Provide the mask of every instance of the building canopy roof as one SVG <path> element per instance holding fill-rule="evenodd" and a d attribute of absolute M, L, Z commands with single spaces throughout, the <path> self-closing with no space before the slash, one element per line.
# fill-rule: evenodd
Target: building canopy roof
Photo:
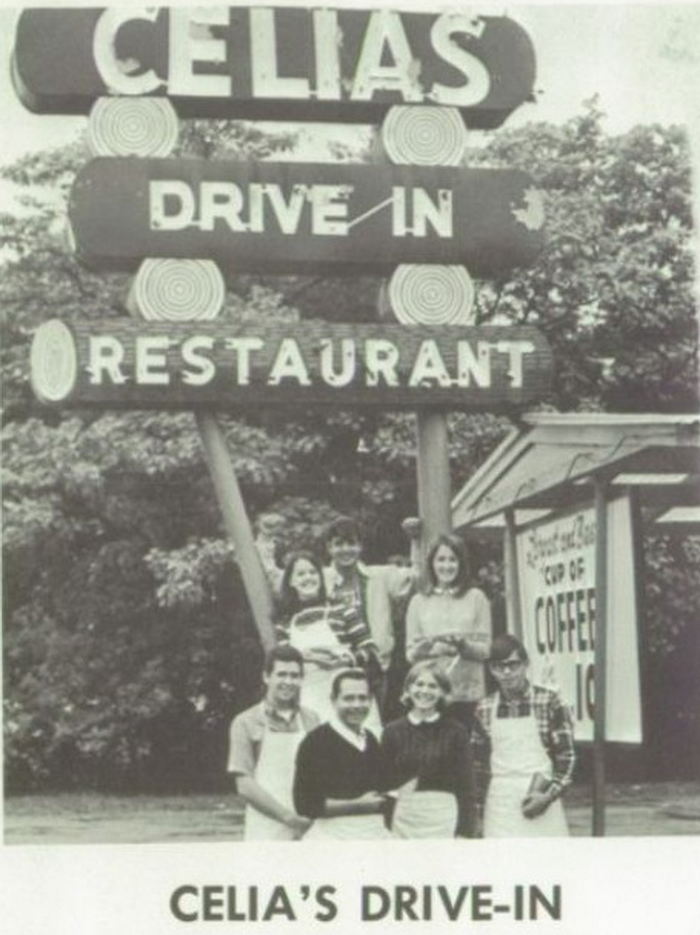
<path fill-rule="evenodd" d="M 578 505 L 592 499 L 591 482 L 597 478 L 619 490 L 632 487 L 638 490 L 642 505 L 651 507 L 651 517 L 661 530 L 700 528 L 700 416 L 689 415 L 584 413 L 537 413 L 523 414 L 520 426 L 509 434 L 453 499 L 452 518 L 454 529 L 502 527 L 506 509 L 513 508 L 517 525 L 553 510 Z"/>

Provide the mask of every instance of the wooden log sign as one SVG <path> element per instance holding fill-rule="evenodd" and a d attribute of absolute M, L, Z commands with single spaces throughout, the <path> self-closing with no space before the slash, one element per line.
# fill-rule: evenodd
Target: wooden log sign
<path fill-rule="evenodd" d="M 189 159 L 95 158 L 79 172 L 70 196 L 69 215 L 78 256 L 94 269 L 131 270 L 145 257 L 208 258 L 231 270 L 266 273 L 327 273 L 388 272 L 400 263 L 464 264 L 475 277 L 492 277 L 533 261 L 541 248 L 543 216 L 541 197 L 526 174 L 516 170 L 333 164 L 254 163 Z"/>
<path fill-rule="evenodd" d="M 535 76 L 534 48 L 527 34 L 515 21 L 503 16 L 477 16 L 457 10 L 440 14 L 388 10 L 281 8 L 247 6 L 186 8 L 129 7 L 28 9 L 19 16 L 15 45 L 13 75 L 16 91 L 28 108 L 40 113 L 87 113 L 96 98 L 109 95 L 167 95 L 181 116 L 237 117 L 268 119 L 378 122 L 391 104 L 429 103 L 460 108 L 471 128 L 490 129 L 501 125 L 509 113 L 531 97 Z"/>
<path fill-rule="evenodd" d="M 532 402 L 547 393 L 552 359 L 547 343 L 536 329 L 529 327 L 407 327 L 397 324 L 333 324 L 315 319 L 287 325 L 216 323 L 165 324 L 125 321 L 67 323 L 54 319 L 38 327 L 31 348 L 31 378 L 34 391 L 42 402 L 74 407 L 185 409 L 203 407 L 217 411 L 262 406 L 296 407 L 309 405 L 376 406 L 386 409 L 446 407 L 455 409 L 491 411 Z"/>

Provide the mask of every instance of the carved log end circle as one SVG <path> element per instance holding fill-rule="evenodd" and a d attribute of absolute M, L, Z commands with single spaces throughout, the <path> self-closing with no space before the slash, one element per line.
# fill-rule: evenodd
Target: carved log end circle
<path fill-rule="evenodd" d="M 474 323 L 474 310 L 475 291 L 473 281 L 464 266 L 427 264 L 404 264 L 397 267 L 389 280 L 388 289 L 389 303 L 396 317 L 401 324 L 434 326 L 447 325 L 470 325 Z"/>
<path fill-rule="evenodd" d="M 394 164 L 428 166 L 454 166 L 461 163 L 466 148 L 467 131 L 463 120 L 457 108 L 401 105 L 392 107 L 383 121 L 380 132 L 381 141 L 388 157 Z"/>
<path fill-rule="evenodd" d="M 59 402 L 67 398 L 74 388 L 78 373 L 78 362 L 75 342 L 71 331 L 62 321 L 54 319 L 41 324 L 35 333 L 30 350 L 30 364 L 31 382 L 34 393 L 41 402 Z"/>
<path fill-rule="evenodd" d="M 145 320 L 174 322 L 205 321 L 216 319 L 222 309 L 225 297 L 225 283 L 221 272 L 216 263 L 210 260 L 166 259 L 148 258 L 142 262 L 132 284 L 131 296 L 139 312 Z"/>
<path fill-rule="evenodd" d="M 112 98 L 99 98 L 94 104 L 89 115 L 87 142 L 93 156 L 119 156 L 166 157 L 172 153 L 178 141 L 179 129 L 178 117 L 171 103 L 164 98 L 143 98 L 116 97 Z"/>

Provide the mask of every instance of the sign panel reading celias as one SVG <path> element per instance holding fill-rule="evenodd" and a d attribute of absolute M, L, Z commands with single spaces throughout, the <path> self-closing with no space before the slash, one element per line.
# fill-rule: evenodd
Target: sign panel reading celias
<path fill-rule="evenodd" d="M 190 159 L 142 159 L 105 157 L 92 160 L 78 175 L 70 196 L 69 215 L 79 259 L 96 268 L 129 270 L 144 257 L 209 258 L 236 270 L 279 273 L 323 270 L 327 272 L 386 271 L 401 263 L 464 263 L 475 277 L 493 276 L 534 260 L 542 245 L 542 200 L 526 174 L 515 170 L 416 167 L 402 166 L 252 163 Z"/>
<path fill-rule="evenodd" d="M 51 320 L 37 328 L 31 351 L 31 378 L 34 391 L 42 402 L 76 407 L 100 405 L 105 407 L 230 409 L 247 405 L 378 405 L 384 408 L 446 407 L 490 411 L 510 405 L 521 405 L 546 394 L 552 360 L 548 345 L 536 329 L 528 327 L 449 327 L 431 328 L 381 324 L 332 324 L 315 319 L 287 325 L 216 323 L 178 325 L 127 321 L 102 323 Z"/>
<path fill-rule="evenodd" d="M 535 76 L 534 50 L 528 36 L 516 22 L 501 16 L 476 18 L 463 11 L 439 14 L 377 10 L 237 7 L 36 9 L 24 11 L 18 21 L 13 71 L 16 90 L 27 107 L 41 113 L 87 113 L 94 99 L 108 95 L 165 95 L 172 99 L 181 116 L 253 117 L 263 119 L 379 121 L 389 105 L 431 103 L 460 108 L 472 128 L 489 129 L 499 126 L 514 109 L 531 97 Z"/>

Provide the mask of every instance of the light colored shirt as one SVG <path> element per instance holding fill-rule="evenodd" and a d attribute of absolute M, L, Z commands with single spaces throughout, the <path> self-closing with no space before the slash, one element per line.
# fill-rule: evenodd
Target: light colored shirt
<path fill-rule="evenodd" d="M 254 776 L 264 734 L 266 730 L 277 732 L 292 732 L 301 731 L 305 734 L 320 723 L 319 719 L 313 711 L 300 707 L 290 711 L 283 709 L 278 711 L 264 700 L 245 710 L 235 717 L 231 725 L 229 737 L 229 751 L 227 771 L 236 775 Z"/>
<path fill-rule="evenodd" d="M 483 591 L 473 587 L 460 596 L 448 593 L 414 594 L 408 606 L 406 626 L 406 653 L 408 661 L 413 663 L 423 659 L 433 660 L 446 674 L 452 686 L 451 701 L 479 701 L 485 695 L 485 679 L 483 662 L 461 657 L 455 647 L 447 652 L 438 652 L 439 647 L 432 648 L 431 641 L 447 636 L 463 639 L 486 658 L 492 637 L 491 613 L 489 601 Z"/>

